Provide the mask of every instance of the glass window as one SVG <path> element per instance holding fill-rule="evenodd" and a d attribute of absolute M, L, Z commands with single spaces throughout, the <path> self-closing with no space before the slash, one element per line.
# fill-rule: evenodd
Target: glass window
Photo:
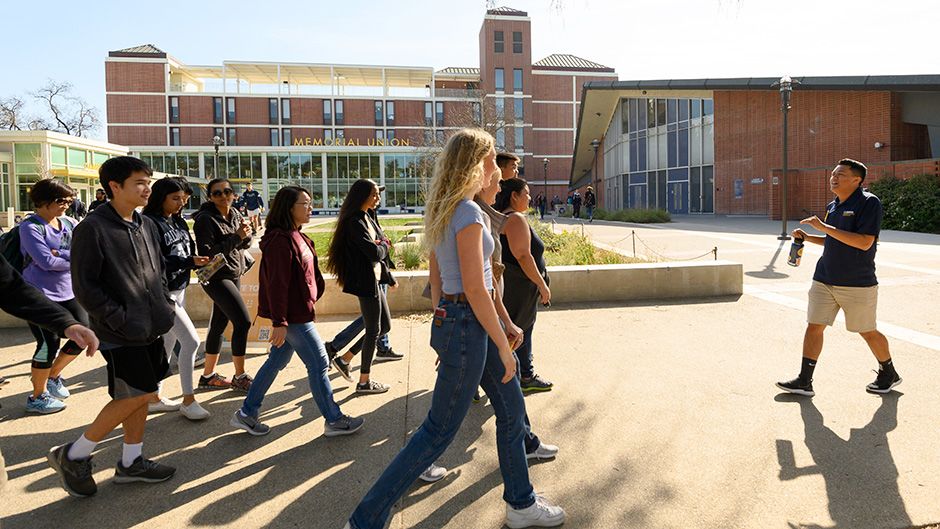
<path fill-rule="evenodd" d="M 661 126 L 666 124 L 666 100 L 662 99 L 656 99 L 656 125 Z"/>
<path fill-rule="evenodd" d="M 643 171 L 647 170 L 647 138 L 642 137 L 637 140 L 638 148 L 637 154 L 638 162 L 637 164 L 638 170 Z"/>
<path fill-rule="evenodd" d="M 482 124 L 482 119 L 481 104 L 478 102 L 472 102 L 471 105 L 472 117 L 475 124 L 480 125 Z"/>
<path fill-rule="evenodd" d="M 628 107 L 628 132 L 636 132 L 639 128 L 638 113 L 637 106 L 638 108 L 637 99 L 630 99 Z"/>
<path fill-rule="evenodd" d="M 8 196 L 8 187 L 10 183 L 10 163 L 4 162 L 0 164 L 0 208 L 4 211 L 10 207 L 14 207 Z"/>
<path fill-rule="evenodd" d="M 98 167 L 111 157 L 107 154 L 103 153 L 94 152 L 92 156 L 94 157 L 92 161 L 95 166 Z"/>
<path fill-rule="evenodd" d="M 67 165 L 67 155 L 65 147 L 56 145 L 51 145 L 51 154 L 52 166 L 54 167 L 58 166 L 63 167 Z"/>
<path fill-rule="evenodd" d="M 384 123 L 384 108 L 383 101 L 374 101 L 374 124 L 377 126 L 382 126 Z"/>
<path fill-rule="evenodd" d="M 677 166 L 677 135 L 676 131 L 671 131 L 666 134 L 667 142 L 667 167 L 672 168 Z"/>
<path fill-rule="evenodd" d="M 389 140 L 395 139 L 396 135 L 395 134 L 395 130 L 393 129 L 388 129 L 386 134 L 386 138 Z"/>
<path fill-rule="evenodd" d="M 649 129 L 655 128 L 656 124 L 657 106 L 654 99 L 647 99 L 647 121 L 646 128 Z"/>
<path fill-rule="evenodd" d="M 505 128 L 500 128 L 496 130 L 496 148 L 499 150 L 505 150 Z"/>
<path fill-rule="evenodd" d="M 620 113 L 621 111 L 621 134 L 627 134 L 630 126 L 629 119 L 629 107 L 631 100 L 627 99 L 622 99 L 621 102 Z"/>
<path fill-rule="evenodd" d="M 524 127 L 514 127 L 514 147 L 516 151 L 524 150 Z"/>
<path fill-rule="evenodd" d="M 523 92 L 523 70 L 517 68 L 513 70 L 513 92 Z"/>
<path fill-rule="evenodd" d="M 177 163 L 176 158 L 176 153 L 164 153 L 164 163 L 163 172 L 170 174 L 174 174 L 176 170 Z"/>
<path fill-rule="evenodd" d="M 386 101 L 386 126 L 393 126 L 395 123 L 395 101 Z"/>
<path fill-rule="evenodd" d="M 424 102 L 424 120 L 425 126 L 433 126 L 433 107 L 432 102 Z"/>
<path fill-rule="evenodd" d="M 237 129 L 233 128 L 226 129 L 227 134 L 227 138 L 226 145 L 231 146 L 237 146 L 236 137 L 236 130 Z"/>
<path fill-rule="evenodd" d="M 236 111 L 235 98 L 230 97 L 226 99 L 227 109 L 227 123 L 232 124 L 236 123 Z"/>
<path fill-rule="evenodd" d="M 273 128 L 269 130 L 270 134 L 270 146 L 280 146 L 280 139 L 278 129 Z"/>
<path fill-rule="evenodd" d="M 658 134 L 658 163 L 658 168 L 661 169 L 668 167 L 668 158 L 667 154 L 668 148 L 667 149 L 668 139 L 666 134 Z"/>
<path fill-rule="evenodd" d="M 444 115 L 444 102 L 436 102 L 435 106 L 436 118 L 437 127 L 444 126 L 445 122 Z"/>
<path fill-rule="evenodd" d="M 278 100 L 275 98 L 269 98 L 269 124 L 279 124 L 279 116 L 278 111 L 279 109 L 278 104 Z"/>
<path fill-rule="evenodd" d="M 678 132 L 678 167 L 689 166 L 689 130 L 680 128 Z"/>
<path fill-rule="evenodd" d="M 504 68 L 495 68 L 495 90 L 500 92 L 504 91 L 505 87 L 504 82 Z"/>
<path fill-rule="evenodd" d="M 156 172 L 164 172 L 165 167 L 164 164 L 164 155 L 161 153 L 153 153 L 152 158 L 151 168 Z"/>
<path fill-rule="evenodd" d="M 443 144 L 445 140 L 445 135 L 443 130 L 436 130 L 435 132 L 435 136 L 436 142 L 442 145 L 444 145 Z"/>
<path fill-rule="evenodd" d="M 675 123 L 678 121 L 677 116 L 677 99 L 667 99 L 667 124 Z"/>
<path fill-rule="evenodd" d="M 690 212 L 696 213 L 701 211 L 701 176 L 699 167 L 692 167 L 690 170 Z"/>
<path fill-rule="evenodd" d="M 504 31 L 494 31 L 494 53 L 503 53 L 504 49 Z"/>
<path fill-rule="evenodd" d="M 222 97 L 213 97 L 213 123 L 218 124 L 223 123 L 223 116 Z"/>
<path fill-rule="evenodd" d="M 701 165 L 702 161 L 702 127 L 698 126 L 694 126 L 689 130 L 690 134 L 690 138 L 689 142 L 690 146 L 690 165 L 696 166 L 697 165 Z"/>
<path fill-rule="evenodd" d="M 703 146 L 703 164 L 712 165 L 714 162 L 714 132 L 713 125 L 709 125 L 702 128 L 703 132 L 702 144 Z"/>
<path fill-rule="evenodd" d="M 224 140 L 224 133 L 222 128 L 214 128 L 214 137 L 218 137 L 223 140 Z"/>
<path fill-rule="evenodd" d="M 188 159 L 188 176 L 190 177 L 199 178 L 199 157 L 198 153 L 189 153 L 187 157 Z M 260 175 L 260 171 L 258 174 Z M 260 164 L 260 158 L 259 161 Z"/>
<path fill-rule="evenodd" d="M 281 102 L 282 112 L 282 116 L 281 114 L 283 124 L 291 124 L 291 116 L 290 99 L 282 99 Z"/>
<path fill-rule="evenodd" d="M 495 112 L 497 121 L 503 121 L 505 118 L 505 100 L 501 98 L 497 98 L 495 101 Z"/>
<path fill-rule="evenodd" d="M 638 140 L 633 139 L 629 141 L 629 170 L 631 173 L 638 171 Z"/>
<path fill-rule="evenodd" d="M 180 138 L 180 130 L 178 127 L 170 128 L 170 145 L 177 146 L 181 145 Z"/>
<path fill-rule="evenodd" d="M 173 96 L 168 99 L 170 99 L 170 115 L 169 115 L 171 123 L 179 123 L 180 119 L 179 102 L 179 97 Z"/>
<path fill-rule="evenodd" d="M 375 138 L 378 140 L 384 140 L 385 138 L 384 130 L 378 129 L 374 131 L 375 133 Z"/>
<path fill-rule="evenodd" d="M 324 140 L 327 141 L 327 140 L 332 141 L 333 139 L 333 133 L 332 129 L 325 129 L 324 132 Z"/>
<path fill-rule="evenodd" d="M 680 99 L 678 102 L 678 112 L 679 116 L 678 118 L 680 122 L 688 121 L 689 117 L 689 100 L 684 99 Z"/>
<path fill-rule="evenodd" d="M 521 98 L 517 98 L 513 100 L 514 106 L 514 120 L 517 122 L 521 122 L 524 120 L 523 111 L 523 104 L 524 100 Z"/>
<path fill-rule="evenodd" d="M 338 139 L 343 139 L 345 138 L 344 129 L 336 129 L 335 132 L 335 138 Z"/>
<path fill-rule="evenodd" d="M 513 37 L 513 54 L 519 54 L 523 53 L 522 32 L 515 31 L 512 33 Z"/>
<path fill-rule="evenodd" d="M 175 174 L 182 176 L 188 175 L 188 154 L 184 153 L 177 153 L 177 162 Z"/>
<path fill-rule="evenodd" d="M 714 113 L 713 104 L 713 99 L 704 99 L 703 102 L 703 115 L 711 115 Z"/>
<path fill-rule="evenodd" d="M 640 99 L 642 100 L 637 100 L 637 130 L 644 131 L 646 130 L 647 120 L 647 107 L 646 100 Z"/>
<path fill-rule="evenodd" d="M 86 151 L 78 149 L 70 148 L 68 150 L 68 166 L 78 168 L 83 168 L 87 160 L 87 155 Z"/>
<path fill-rule="evenodd" d="M 335 125 L 344 125 L 344 107 L 343 100 L 336 100 L 334 104 L 335 114 Z"/>
<path fill-rule="evenodd" d="M 283 139 L 282 144 L 285 146 L 291 146 L 292 142 L 292 129 L 288 128 L 282 129 L 282 135 Z"/>
<path fill-rule="evenodd" d="M 326 125 L 333 125 L 332 118 L 332 100 L 323 100 L 323 123 Z"/>
<path fill-rule="evenodd" d="M 658 163 L 658 143 L 659 135 L 652 135 L 647 138 L 648 141 L 647 146 L 647 169 L 654 170 L 659 168 Z"/>
<path fill-rule="evenodd" d="M 697 99 L 693 99 L 691 102 L 691 118 L 694 119 L 701 117 L 701 100 Z"/>

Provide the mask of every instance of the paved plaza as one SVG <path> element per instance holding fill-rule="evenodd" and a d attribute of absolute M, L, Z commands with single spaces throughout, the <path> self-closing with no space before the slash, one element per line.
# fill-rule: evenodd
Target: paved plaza
<path fill-rule="evenodd" d="M 903 385 L 882 398 L 864 392 L 878 367 L 862 339 L 838 325 L 829 330 L 815 378 L 815 399 L 782 396 L 773 383 L 798 373 L 807 292 L 820 248 L 808 245 L 801 268 L 786 266 L 788 245 L 775 240 L 780 225 L 761 218 L 683 217 L 668 225 L 640 226 L 598 222 L 582 227 L 596 241 L 632 253 L 631 231 L 636 230 L 638 252 L 680 258 L 698 256 L 717 246 L 719 258 L 744 263 L 745 294 L 740 297 L 652 304 L 554 306 L 540 314 L 535 334 L 536 369 L 556 385 L 553 392 L 526 397 L 535 432 L 562 449 L 556 461 L 533 463 L 529 472 L 537 491 L 566 507 L 569 527 L 581 529 L 640 528 L 907 528 L 940 522 L 940 393 L 936 389 L 936 373 L 940 372 L 940 236 L 883 231 L 877 261 L 880 282 L 879 327 L 887 335 Z M 10 478 L 0 502 L 3 528 L 248 527 L 340 528 L 360 498 L 425 417 L 435 374 L 427 318 L 403 315 L 393 321 L 392 344 L 406 360 L 374 366 L 373 378 L 393 386 L 385 395 L 354 396 L 351 385 L 331 372 L 336 398 L 345 412 L 366 418 L 364 430 L 350 438 L 323 438 L 323 421 L 310 396 L 302 363 L 296 357 L 280 375 L 264 403 L 262 419 L 273 427 L 267 437 L 252 437 L 227 425 L 243 397 L 230 391 L 198 394 L 212 417 L 196 424 L 176 414 L 151 415 L 144 447 L 145 455 L 179 467 L 174 479 L 158 485 L 115 485 L 111 479 L 120 451 L 120 431 L 101 445 L 95 457 L 99 494 L 89 499 L 68 498 L 44 459 L 48 447 L 75 439 L 107 399 L 103 358 L 78 358 L 66 372 L 72 395 L 64 412 L 51 416 L 24 416 L 32 338 L 27 330 L 0 330 L 0 373 L 12 381 L 0 391 L 0 443 Z M 474 404 L 458 436 L 440 461 L 450 472 L 441 483 L 414 486 L 394 511 L 390 528 L 500 528 L 504 514 L 492 407 Z M 320 333 L 330 338 L 348 319 L 329 317 L 318 323 Z M 255 372 L 264 359 L 261 349 L 248 357 L 248 372 Z M 166 383 L 167 394 L 178 396 L 179 382 L 176 376 Z M 576 221 L 563 220 L 555 229 L 583 229 Z M 226 353 L 219 372 L 233 374 Z"/>

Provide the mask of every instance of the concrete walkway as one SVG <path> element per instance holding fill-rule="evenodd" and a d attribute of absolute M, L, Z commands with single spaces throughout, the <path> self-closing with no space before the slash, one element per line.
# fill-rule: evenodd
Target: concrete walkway
<path fill-rule="evenodd" d="M 862 340 L 838 326 L 830 330 L 816 375 L 814 400 L 781 396 L 772 383 L 796 374 L 805 315 L 805 294 L 818 251 L 809 249 L 800 268 L 788 267 L 774 237 L 780 227 L 760 219 L 686 218 L 667 226 L 636 228 L 639 238 L 657 252 L 672 256 L 697 255 L 719 245 L 719 257 L 744 262 L 748 292 L 738 299 L 658 305 L 553 307 L 540 315 L 535 341 L 537 370 L 556 383 L 556 390 L 525 400 L 537 434 L 562 447 L 559 459 L 529 467 L 535 489 L 566 507 L 572 528 L 907 528 L 940 521 L 940 449 L 936 439 L 940 402 L 935 380 L 940 369 L 937 297 L 940 285 L 940 237 L 884 233 L 878 259 L 882 285 L 879 312 L 904 383 L 888 397 L 874 397 L 863 392 L 876 365 Z M 263 407 L 263 419 L 274 428 L 266 438 L 233 432 L 227 423 L 242 397 L 226 391 L 198 395 L 213 415 L 205 423 L 192 423 L 175 414 L 150 416 L 144 453 L 180 468 L 173 481 L 152 486 L 116 485 L 111 479 L 121 443 L 117 434 L 102 445 L 96 456 L 99 495 L 82 501 L 64 494 L 44 459 L 48 446 L 73 440 L 106 399 L 102 358 L 79 358 L 67 372 L 74 394 L 67 410 L 54 416 L 23 416 L 31 338 L 28 332 L 15 330 L 0 333 L 0 373 L 13 380 L 0 391 L 0 440 L 10 479 L 0 502 L 4 528 L 227 527 L 292 527 L 341 528 L 357 502 L 427 413 L 434 376 L 434 356 L 428 345 L 430 325 L 424 316 L 396 317 L 391 337 L 395 349 L 408 355 L 405 361 L 376 365 L 372 376 L 393 386 L 385 396 L 354 397 L 349 384 L 332 374 L 336 397 L 345 412 L 365 416 L 366 427 L 353 438 L 322 438 L 323 421 L 309 395 L 302 363 L 296 358 L 280 375 Z M 502 485 L 496 457 L 492 407 L 475 404 L 455 441 L 440 462 L 451 470 L 441 483 L 414 487 L 394 511 L 391 528 L 498 528 L 503 521 Z M 631 227 L 596 224 L 584 228 L 592 237 L 628 248 Z M 317 323 L 322 334 L 330 338 L 346 321 L 334 320 Z M 251 355 L 248 369 L 255 372 L 265 357 Z M 166 383 L 169 394 L 179 394 L 177 377 Z M 231 376 L 230 363 L 220 371 Z"/>

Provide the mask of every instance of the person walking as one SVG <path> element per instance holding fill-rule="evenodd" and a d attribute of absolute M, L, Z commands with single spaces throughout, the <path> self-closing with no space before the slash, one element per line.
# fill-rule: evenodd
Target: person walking
<path fill-rule="evenodd" d="M 224 265 L 202 287 L 214 303 L 207 337 L 204 369 L 198 385 L 203 389 L 233 389 L 247 393 L 253 379 L 245 372 L 245 357 L 248 333 L 251 326 L 250 316 L 240 292 L 240 278 L 249 269 L 250 258 L 245 252 L 251 245 L 251 226 L 233 206 L 234 192 L 229 179 L 217 178 L 209 182 L 207 189 L 210 201 L 202 205 L 195 216 L 194 230 L 197 254 L 211 257 L 220 253 L 224 259 Z M 230 321 L 233 327 L 231 340 L 232 356 L 235 372 L 232 381 L 215 372 L 221 348 L 222 334 Z"/>
<path fill-rule="evenodd" d="M 594 210 L 596 206 L 596 196 L 592 186 L 588 186 L 586 192 L 584 196 L 584 206 L 586 207 L 589 220 L 589 223 L 593 221 Z"/>
<path fill-rule="evenodd" d="M 55 179 L 41 179 L 33 185 L 30 191 L 30 197 L 36 212 L 28 217 L 17 227 L 24 262 L 23 279 L 38 289 L 50 300 L 69 312 L 75 321 L 88 326 L 88 314 L 75 298 L 70 271 L 72 238 L 77 222 L 64 214 L 73 203 L 76 194 L 73 189 Z M 74 340 L 68 340 L 60 349 L 61 339 L 59 334 L 29 322 L 29 328 L 37 342 L 31 363 L 31 378 L 33 390 L 26 400 L 26 413 L 49 414 L 63 410 L 66 406 L 64 400 L 70 396 L 65 380 L 61 375 L 66 366 L 80 354 L 83 349 Z"/>
<path fill-rule="evenodd" d="M 166 280 L 171 299 L 174 303 L 174 320 L 172 328 L 164 336 L 164 348 L 169 362 L 172 358 L 179 343 L 179 373 L 183 396 L 182 402 L 168 399 L 160 395 L 149 404 L 148 411 L 152 413 L 178 411 L 189 420 L 203 420 L 211 415 L 196 400 L 194 394 L 193 374 L 195 369 L 195 354 L 200 342 L 196 329 L 185 309 L 185 293 L 190 281 L 192 269 L 208 264 L 209 257 L 196 255 L 195 244 L 187 224 L 180 214 L 192 193 L 191 188 L 183 177 L 166 177 L 155 182 L 143 213 L 156 223 L 160 237 L 160 248 L 166 267 Z"/>
<path fill-rule="evenodd" d="M 573 210 L 573 218 L 580 218 L 580 214 L 581 208 L 583 201 L 581 194 L 577 191 L 572 194 L 571 202 Z"/>
<path fill-rule="evenodd" d="M 544 220 L 545 211 L 546 207 L 546 199 L 540 192 L 536 198 L 535 202 L 540 216 L 540 220 Z"/>
<path fill-rule="evenodd" d="M 529 479 L 524 447 L 523 397 L 515 376 L 516 362 L 506 333 L 502 327 L 493 301 L 494 289 L 490 260 L 484 257 L 494 250 L 493 236 L 485 229 L 484 214 L 472 200 L 483 186 L 485 178 L 496 171 L 494 141 L 491 135 L 480 129 L 462 129 L 451 136 L 436 162 L 425 214 L 426 237 L 433 250 L 430 256 L 431 297 L 436 307 L 431 328 L 431 345 L 441 360 L 428 416 L 356 507 L 346 527 L 352 529 L 380 529 L 385 527 L 393 506 L 418 477 L 444 452 L 453 439 L 469 409 L 474 392 L 482 380 L 483 386 L 510 385 L 510 390 L 488 392 L 493 400 L 497 427 L 497 448 L 504 485 L 503 499 L 506 503 L 506 525 L 512 528 L 536 526 L 551 527 L 564 524 L 565 512 L 536 494 Z M 489 339 L 496 344 L 495 355 L 487 345 Z M 497 395 L 507 395 L 506 402 L 497 402 Z"/>
<path fill-rule="evenodd" d="M 119 424 L 123 426 L 123 450 L 115 471 L 114 483 L 146 482 L 155 483 L 171 479 L 176 469 L 144 458 L 142 450 L 149 403 L 157 392 L 159 383 L 170 374 L 162 337 L 173 325 L 174 314 L 165 281 L 163 260 L 160 254 L 159 233 L 152 220 L 135 211 L 148 203 L 152 170 L 141 160 L 126 155 L 106 160 L 99 169 L 100 180 L 110 199 L 109 203 L 98 208 L 76 227 L 72 247 L 71 275 L 76 298 L 89 314 L 92 329 L 101 339 L 101 353 L 107 364 L 108 391 L 112 400 L 105 405 L 88 428 L 74 442 L 52 448 L 47 457 L 52 468 L 57 472 L 66 491 L 73 496 L 91 496 L 98 491 L 92 473 L 92 452 Z"/>
<path fill-rule="evenodd" d="M 88 211 L 89 213 L 93 211 L 98 207 L 106 203 L 107 201 L 107 197 L 103 189 L 96 189 L 95 200 L 90 203 L 88 207 Z"/>
<path fill-rule="evenodd" d="M 383 393 L 389 390 L 389 386 L 371 379 L 371 367 L 378 337 L 389 332 L 391 325 L 391 318 L 387 300 L 381 284 L 389 284 L 393 281 L 386 261 L 392 244 L 367 212 L 377 206 L 380 200 L 379 188 L 375 182 L 369 179 L 358 179 L 350 188 L 341 207 L 334 234 L 330 243 L 327 269 L 336 276 L 337 283 L 343 288 L 343 292 L 357 296 L 365 327 L 359 381 L 356 386 L 356 393 L 367 394 Z M 334 363 L 342 373 L 342 364 L 338 365 L 335 357 Z"/>
<path fill-rule="evenodd" d="M 264 398 L 278 374 L 287 364 L 295 351 L 306 366 L 309 385 L 313 398 L 326 422 L 324 435 L 328 437 L 353 434 L 361 428 L 364 419 L 344 415 L 334 400 L 331 386 L 327 375 L 328 361 L 325 347 L 314 324 L 316 302 L 324 293 L 325 283 L 319 268 L 317 255 L 313 242 L 299 230 L 309 219 L 312 204 L 310 194 L 299 186 L 286 186 L 278 191 L 265 224 L 266 231 L 260 243 L 262 254 L 259 279 L 259 316 L 271 320 L 273 329 L 270 341 L 272 345 L 269 355 L 259 371 L 240 409 L 233 414 L 230 424 L 253 435 L 266 435 L 271 428 L 259 420 L 259 413 Z"/>
<path fill-rule="evenodd" d="M 824 330 L 833 324 L 840 309 L 844 312 L 846 329 L 862 336 L 879 364 L 876 379 L 865 388 L 869 393 L 886 394 L 903 381 L 894 366 L 886 337 L 877 330 L 877 307 L 878 285 L 874 262 L 883 214 L 881 201 L 877 196 L 862 189 L 867 172 L 866 166 L 855 160 L 846 158 L 839 161 L 829 177 L 829 188 L 837 197 L 827 205 L 824 220 L 812 215 L 800 222 L 821 232 L 824 236 L 808 235 L 801 227 L 792 231 L 792 237 L 823 246 L 823 253 L 817 264 L 809 294 L 806 330 L 804 334 L 801 369 L 799 375 L 792 380 L 776 383 L 777 387 L 788 392 L 811 397 L 815 395 L 812 383 L 814 371 L 822 350 Z"/>
<path fill-rule="evenodd" d="M 255 235 L 260 228 L 261 224 L 261 215 L 264 210 L 264 200 L 260 193 L 253 189 L 253 185 L 250 180 L 247 184 L 246 189 L 242 194 L 241 199 L 244 203 L 244 207 L 247 212 L 248 219 L 251 224 L 252 234 Z"/>
<path fill-rule="evenodd" d="M 500 239 L 502 246 L 502 261 L 505 265 L 503 300 L 512 320 L 523 329 L 524 339 L 516 352 L 520 361 L 521 388 L 524 393 L 550 391 L 554 385 L 535 373 L 533 362 L 533 332 L 539 304 L 548 305 L 551 299 L 550 282 L 544 258 L 545 245 L 527 221 L 525 215 L 529 201 L 529 189 L 526 180 L 518 179 L 503 180 L 494 207 L 508 216 Z"/>

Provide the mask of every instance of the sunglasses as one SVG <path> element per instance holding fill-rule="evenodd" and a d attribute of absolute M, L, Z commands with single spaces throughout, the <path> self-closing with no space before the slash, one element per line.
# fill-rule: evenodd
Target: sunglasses
<path fill-rule="evenodd" d="M 59 205 L 64 205 L 69 206 L 73 204 L 74 200 L 75 199 L 69 198 L 57 198 L 56 200 L 55 198 L 55 203 Z"/>
<path fill-rule="evenodd" d="M 214 197 L 229 196 L 233 194 L 235 192 L 230 188 L 224 188 L 226 189 L 218 190 L 218 189 L 211 192 L 211 196 Z"/>

